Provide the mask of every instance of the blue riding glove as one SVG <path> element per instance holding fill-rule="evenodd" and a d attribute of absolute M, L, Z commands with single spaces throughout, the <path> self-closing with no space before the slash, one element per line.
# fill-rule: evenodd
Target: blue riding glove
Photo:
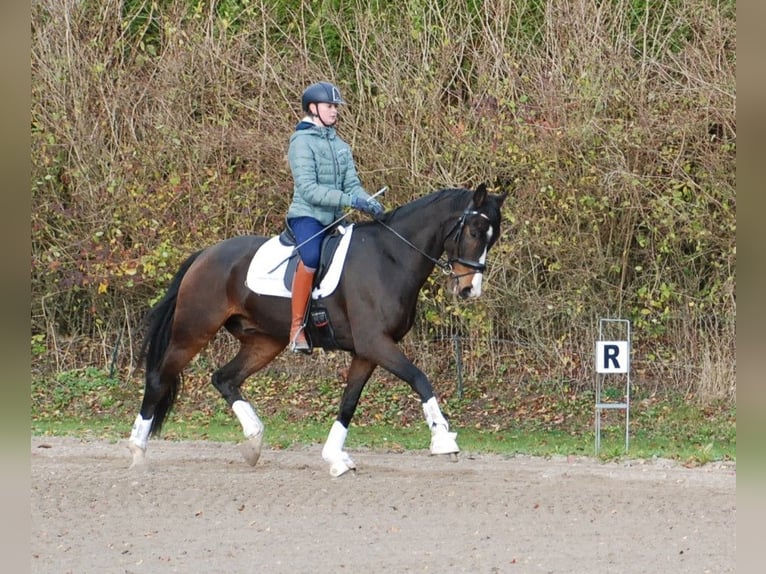
<path fill-rule="evenodd" d="M 352 207 L 358 210 L 371 215 L 376 219 L 378 219 L 383 216 L 384 210 L 381 204 L 373 198 L 365 199 L 359 196 L 355 196 L 352 202 Z"/>

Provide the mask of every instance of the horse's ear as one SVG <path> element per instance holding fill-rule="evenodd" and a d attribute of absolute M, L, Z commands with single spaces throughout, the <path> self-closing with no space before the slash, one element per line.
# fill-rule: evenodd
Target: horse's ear
<path fill-rule="evenodd" d="M 474 192 L 473 200 L 473 204 L 475 208 L 481 208 L 485 201 L 487 197 L 487 188 L 486 183 L 481 183 Z"/>
<path fill-rule="evenodd" d="M 506 191 L 496 196 L 498 208 L 500 208 L 505 200 L 509 193 L 508 189 Z"/>

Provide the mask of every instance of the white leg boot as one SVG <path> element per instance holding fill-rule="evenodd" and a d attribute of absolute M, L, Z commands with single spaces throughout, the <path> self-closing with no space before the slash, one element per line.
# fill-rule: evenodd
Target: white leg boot
<path fill-rule="evenodd" d="M 139 414 L 134 422 L 128 444 L 128 446 L 132 454 L 132 459 L 131 468 L 145 464 L 145 453 L 147 446 L 153 417 L 145 420 Z"/>
<path fill-rule="evenodd" d="M 233 402 L 232 409 L 239 420 L 243 430 L 244 435 L 247 440 L 239 446 L 240 452 L 248 464 L 254 467 L 260 457 L 263 440 L 264 426 L 262 422 L 250 404 L 243 400 Z"/>
<path fill-rule="evenodd" d="M 422 405 L 425 418 L 431 432 L 430 451 L 432 455 L 443 454 L 455 454 L 459 452 L 459 448 L 456 441 L 457 432 L 449 432 L 449 426 L 442 414 L 435 397 L 433 397 Z"/>
<path fill-rule="evenodd" d="M 333 424 L 322 451 L 323 460 L 331 464 L 330 471 L 331 476 L 336 477 L 340 476 L 351 470 L 356 470 L 356 465 L 347 453 L 343 450 L 348 431 L 337 419 Z"/>

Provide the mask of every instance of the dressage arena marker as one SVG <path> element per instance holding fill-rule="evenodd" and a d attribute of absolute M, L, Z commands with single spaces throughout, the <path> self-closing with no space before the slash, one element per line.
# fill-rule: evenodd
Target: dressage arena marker
<path fill-rule="evenodd" d="M 601 318 L 599 322 L 598 338 L 596 342 L 595 365 L 596 388 L 595 399 L 595 453 L 599 454 L 601 439 L 601 418 L 603 410 L 625 410 L 625 452 L 628 452 L 629 442 L 630 383 L 631 324 L 629 320 Z M 624 380 L 624 389 L 623 402 L 614 402 L 602 397 L 605 392 L 605 381 L 608 376 L 612 377 L 610 381 L 616 378 Z M 617 333 L 622 339 L 605 338 Z"/>

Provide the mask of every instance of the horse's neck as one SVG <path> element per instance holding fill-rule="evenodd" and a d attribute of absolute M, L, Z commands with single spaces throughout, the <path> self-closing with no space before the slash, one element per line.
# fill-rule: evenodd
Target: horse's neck
<path fill-rule="evenodd" d="M 407 237 L 424 250 L 426 245 L 431 249 L 437 251 L 429 253 L 437 258 L 443 252 L 445 243 L 450 232 L 458 221 L 462 212 L 457 209 L 452 209 L 448 213 L 434 216 L 425 211 L 417 214 L 412 214 L 402 222 L 402 228 L 406 229 Z"/>
<path fill-rule="evenodd" d="M 456 212 L 446 217 L 430 218 L 426 215 L 410 216 L 401 220 L 392 222 L 391 227 L 397 231 L 400 235 L 415 246 L 417 250 L 410 247 L 404 248 L 404 243 L 398 238 L 393 238 L 402 244 L 402 248 L 397 250 L 404 259 L 412 261 L 414 265 L 419 266 L 426 260 L 429 264 L 424 270 L 424 277 L 428 276 L 433 268 L 434 263 L 423 256 L 423 252 L 435 260 L 439 259 L 444 251 L 446 241 L 450 231 L 458 220 L 460 214 Z"/>

